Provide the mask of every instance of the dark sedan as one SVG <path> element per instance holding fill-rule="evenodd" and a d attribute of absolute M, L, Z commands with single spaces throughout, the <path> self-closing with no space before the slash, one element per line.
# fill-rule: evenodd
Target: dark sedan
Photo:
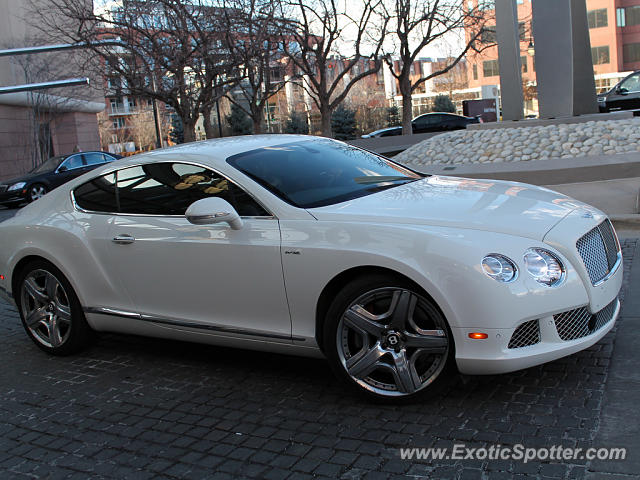
<path fill-rule="evenodd" d="M 99 166 L 122 157 L 114 154 L 96 151 L 91 151 L 53 157 L 23 176 L 3 181 L 0 185 L 0 204 L 12 208 L 19 206 L 22 202 L 30 202 L 42 197 L 48 192 L 68 181 Z"/>
<path fill-rule="evenodd" d="M 438 112 L 434 112 L 421 115 L 412 120 L 413 133 L 422 133 L 465 129 L 468 124 L 476 123 L 480 122 L 479 117 L 470 117 L 462 116 L 450 113 Z M 361 136 L 367 138 L 393 136 L 402 134 L 402 127 L 391 127 L 379 130 Z"/>
<path fill-rule="evenodd" d="M 636 71 L 622 80 L 608 92 L 601 94 L 597 97 L 600 112 L 607 112 L 619 110 L 625 110 L 640 109 L 640 71 Z"/>

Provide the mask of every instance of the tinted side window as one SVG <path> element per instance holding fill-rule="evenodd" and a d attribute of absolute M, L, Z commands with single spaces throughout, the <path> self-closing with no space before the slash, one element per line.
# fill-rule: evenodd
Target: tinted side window
<path fill-rule="evenodd" d="M 117 172 L 116 200 L 119 213 L 165 215 L 183 215 L 190 204 L 200 199 L 215 196 L 227 200 L 241 216 L 263 216 L 270 215 L 243 190 L 223 177 L 205 168 L 193 165 L 180 163 L 154 163 L 123 169 Z"/>
<path fill-rule="evenodd" d="M 640 74 L 635 74 L 622 82 L 620 85 L 621 88 L 625 88 L 629 92 L 633 92 L 640 91 Z"/>
<path fill-rule="evenodd" d="M 427 126 L 429 121 L 429 117 L 427 116 L 422 116 L 417 118 L 413 121 L 414 125 L 414 126 L 419 127 L 419 128 Z"/>
<path fill-rule="evenodd" d="M 67 158 L 61 165 L 61 167 L 64 166 L 68 170 L 74 169 L 77 168 L 84 166 L 83 165 L 82 155 L 76 154 L 78 155 L 73 155 Z"/>
<path fill-rule="evenodd" d="M 74 197 L 76 202 L 79 207 L 85 210 L 100 212 L 107 212 L 112 213 L 117 211 L 115 188 L 115 174 L 111 173 L 106 175 L 98 177 L 78 187 L 74 191 Z"/>
<path fill-rule="evenodd" d="M 102 153 L 86 153 L 84 154 L 85 160 L 87 165 L 95 165 L 102 164 L 108 161 Z"/>

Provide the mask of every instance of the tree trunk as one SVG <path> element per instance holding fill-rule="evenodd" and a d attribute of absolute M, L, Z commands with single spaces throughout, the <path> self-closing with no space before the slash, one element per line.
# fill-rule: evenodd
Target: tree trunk
<path fill-rule="evenodd" d="M 252 114 L 251 116 L 253 124 L 253 134 L 259 134 L 263 133 L 263 119 L 264 115 L 263 110 L 258 108 L 259 109 L 252 110 Z"/>
<path fill-rule="evenodd" d="M 320 109 L 321 119 L 322 135 L 329 138 L 333 138 L 333 135 L 331 125 L 331 118 L 332 110 L 327 106 L 323 105 Z"/>
<path fill-rule="evenodd" d="M 399 80 L 399 88 L 401 93 L 403 109 L 402 112 L 402 125 L 403 129 L 402 132 L 404 135 L 413 133 L 412 126 L 412 106 L 411 83 L 409 75 L 408 74 L 402 76 Z"/>
<path fill-rule="evenodd" d="M 212 108 L 207 108 L 203 110 L 204 125 L 205 133 L 207 139 L 215 138 L 218 134 L 217 128 L 214 125 L 212 121 Z"/>
<path fill-rule="evenodd" d="M 195 127 L 196 121 L 191 119 L 183 119 L 183 134 L 185 143 L 193 142 L 196 140 Z"/>

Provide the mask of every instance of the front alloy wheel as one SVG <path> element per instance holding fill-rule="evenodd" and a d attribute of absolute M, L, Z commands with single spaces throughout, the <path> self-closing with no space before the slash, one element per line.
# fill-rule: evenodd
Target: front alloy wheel
<path fill-rule="evenodd" d="M 18 305 L 24 327 L 37 346 L 50 353 L 61 355 L 73 353 L 85 346 L 92 337 L 92 332 L 85 319 L 77 297 L 68 281 L 57 268 L 45 261 L 38 260 L 26 266 L 19 279 L 19 290 Z"/>
<path fill-rule="evenodd" d="M 47 192 L 47 188 L 43 185 L 39 184 L 35 184 L 29 188 L 29 198 L 31 202 L 32 202 L 39 199 L 44 196 Z"/>
<path fill-rule="evenodd" d="M 387 285 L 368 289 L 351 300 L 342 311 L 335 329 L 335 352 L 340 370 L 364 392 L 379 398 L 413 397 L 424 390 L 438 379 L 448 365 L 452 350 L 449 331 L 445 319 L 432 302 L 409 286 L 390 286 L 387 280 Z"/>

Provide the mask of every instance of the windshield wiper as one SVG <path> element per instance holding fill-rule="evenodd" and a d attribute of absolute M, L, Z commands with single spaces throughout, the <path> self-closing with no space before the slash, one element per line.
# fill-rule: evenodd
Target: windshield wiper
<path fill-rule="evenodd" d="M 362 177 L 355 177 L 354 181 L 359 184 L 374 184 L 406 180 L 407 181 L 418 180 L 418 178 L 409 177 L 405 176 L 364 176 Z"/>

